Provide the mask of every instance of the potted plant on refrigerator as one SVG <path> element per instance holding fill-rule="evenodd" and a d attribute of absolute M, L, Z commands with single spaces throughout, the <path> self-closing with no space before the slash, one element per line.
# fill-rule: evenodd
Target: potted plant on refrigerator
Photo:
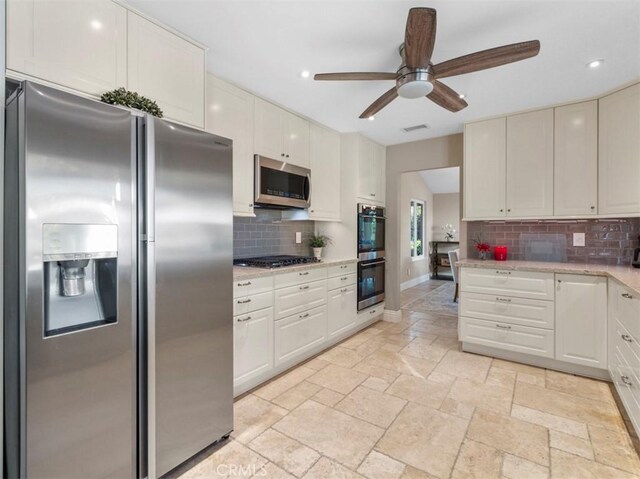
<path fill-rule="evenodd" d="M 313 254 L 316 259 L 320 260 L 322 256 L 322 249 L 327 245 L 332 243 L 332 241 L 329 237 L 322 235 L 315 234 L 310 237 L 309 244 L 313 250 Z"/>

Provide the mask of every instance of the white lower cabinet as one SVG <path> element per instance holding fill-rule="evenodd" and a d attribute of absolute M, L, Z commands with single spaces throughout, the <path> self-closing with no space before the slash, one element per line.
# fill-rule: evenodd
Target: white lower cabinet
<path fill-rule="evenodd" d="M 348 286 L 329 291 L 328 296 L 328 335 L 330 338 L 341 334 L 355 327 L 357 320 L 357 287 L 353 284 Z"/>
<path fill-rule="evenodd" d="M 275 322 L 275 365 L 278 366 L 315 348 L 325 341 L 327 328 L 327 309 L 325 305 L 317 308 L 279 320 Z"/>
<path fill-rule="evenodd" d="M 234 317 L 234 386 L 250 380 L 257 377 L 273 368 L 273 308 L 267 308 L 260 310 Z"/>
<path fill-rule="evenodd" d="M 322 305 L 326 304 L 327 296 L 327 280 L 321 280 L 313 282 L 302 284 L 276 290 L 275 295 L 275 315 L 276 319 L 281 319 L 300 312 Z"/>
<path fill-rule="evenodd" d="M 556 297 L 555 301 L 556 319 L 556 359 L 568 362 L 603 369 L 607 368 L 607 279 L 603 277 L 582 275 L 564 274 L 556 274 Z"/>

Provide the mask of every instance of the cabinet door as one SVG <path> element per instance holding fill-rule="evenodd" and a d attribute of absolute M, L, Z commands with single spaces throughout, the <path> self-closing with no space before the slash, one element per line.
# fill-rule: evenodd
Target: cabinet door
<path fill-rule="evenodd" d="M 207 107 L 206 130 L 210 132 L 233 140 L 233 210 L 235 216 L 253 216 L 254 184 L 253 134 L 254 120 L 254 96 L 243 90 L 216 78 L 208 74 L 207 81 Z"/>
<path fill-rule="evenodd" d="M 288 112 L 284 112 L 285 120 L 285 136 L 284 141 L 286 145 L 285 157 L 287 162 L 299 166 L 306 168 L 310 168 L 310 126 L 308 121 Z"/>
<path fill-rule="evenodd" d="M 554 165 L 553 148 L 553 109 L 548 109 L 507 117 L 506 204 L 508 217 L 526 217 L 549 216 L 553 215 L 553 169 Z"/>
<path fill-rule="evenodd" d="M 464 138 L 464 216 L 468 219 L 494 218 L 505 216 L 506 146 L 506 118 L 500 118 L 465 125 Z"/>
<path fill-rule="evenodd" d="M 273 368 L 273 311 L 271 307 L 234 318 L 234 387 L 268 371 Z"/>
<path fill-rule="evenodd" d="M 375 201 L 376 197 L 375 188 L 376 190 L 376 174 L 373 161 L 374 155 L 374 144 L 369 140 L 359 136 L 358 143 L 358 197 L 367 201 Z"/>
<path fill-rule="evenodd" d="M 255 97 L 255 104 L 254 141 L 254 152 L 259 155 L 278 160 L 286 161 L 284 140 L 285 132 L 285 112 L 280 108 L 259 98 Z"/>
<path fill-rule="evenodd" d="M 328 309 L 328 334 L 329 338 L 336 336 L 347 331 L 355 326 L 357 321 L 357 309 L 356 286 L 353 285 L 333 290 L 329 292 Z"/>
<path fill-rule="evenodd" d="M 275 365 L 278 366 L 290 360 L 302 357 L 325 341 L 327 328 L 327 310 L 326 306 L 322 306 L 301 314 L 297 314 L 275 322 Z"/>
<path fill-rule="evenodd" d="M 555 359 L 602 369 L 606 369 L 607 365 L 607 281 L 604 277 L 581 275 L 556 274 L 556 297 L 555 301 L 556 315 L 556 352 Z"/>
<path fill-rule="evenodd" d="M 603 215 L 612 214 L 636 214 L 640 212 L 640 83 L 605 97 L 599 100 L 599 214 Z"/>
<path fill-rule="evenodd" d="M 386 147 L 374 143 L 373 152 L 373 160 L 375 179 L 375 201 L 381 205 L 385 205 L 386 179 Z"/>
<path fill-rule="evenodd" d="M 593 215 L 597 213 L 598 177 L 597 169 L 598 159 L 598 108 L 597 101 L 589 101 L 555 108 L 554 115 L 554 215 Z"/>
<path fill-rule="evenodd" d="M 98 96 L 106 91 L 127 86 L 127 12 L 125 8 L 108 0 L 80 0 L 59 2 L 31 0 L 8 0 L 7 5 L 7 69 L 28 75 L 88 94 Z"/>
<path fill-rule="evenodd" d="M 311 195 L 311 205 L 309 211 L 309 218 L 313 220 L 340 220 L 340 214 L 341 162 L 340 150 L 341 144 L 340 135 L 328 129 L 312 124 L 310 128 L 310 165 L 312 182 Z"/>
<path fill-rule="evenodd" d="M 166 118 L 204 129 L 205 81 L 205 51 L 198 46 L 148 20 L 132 12 L 128 12 L 128 81 L 129 89 L 137 92 L 157 102 Z"/>

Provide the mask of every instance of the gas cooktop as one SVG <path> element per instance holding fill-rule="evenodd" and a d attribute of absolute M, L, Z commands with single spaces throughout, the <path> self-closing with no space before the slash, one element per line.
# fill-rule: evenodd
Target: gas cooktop
<path fill-rule="evenodd" d="M 266 268 L 274 268 L 320 262 L 316 258 L 307 256 L 281 255 L 276 255 L 272 256 L 266 256 L 247 258 L 234 259 L 233 264 L 236 266 Z"/>

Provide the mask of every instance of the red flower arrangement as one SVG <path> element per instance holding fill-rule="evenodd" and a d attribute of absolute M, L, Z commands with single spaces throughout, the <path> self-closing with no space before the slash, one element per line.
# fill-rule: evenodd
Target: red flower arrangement
<path fill-rule="evenodd" d="M 479 258 L 485 260 L 487 253 L 489 253 L 491 248 L 489 243 L 485 242 L 482 237 L 482 235 L 479 235 L 473 240 L 476 251 L 478 251 Z"/>
<path fill-rule="evenodd" d="M 490 251 L 490 245 L 487 243 L 476 243 L 475 245 L 475 249 L 479 252 L 483 252 L 485 253 Z"/>

